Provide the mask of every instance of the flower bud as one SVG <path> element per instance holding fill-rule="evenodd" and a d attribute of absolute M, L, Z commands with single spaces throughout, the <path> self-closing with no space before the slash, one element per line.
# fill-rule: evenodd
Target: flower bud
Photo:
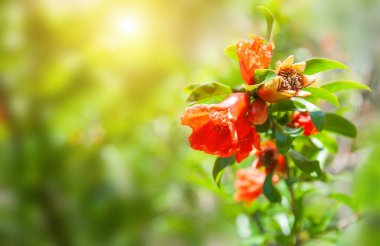
<path fill-rule="evenodd" d="M 251 105 L 249 110 L 248 117 L 251 123 L 255 125 L 261 125 L 265 123 L 267 121 L 268 117 L 268 107 L 264 101 L 259 98 L 257 98 Z"/>

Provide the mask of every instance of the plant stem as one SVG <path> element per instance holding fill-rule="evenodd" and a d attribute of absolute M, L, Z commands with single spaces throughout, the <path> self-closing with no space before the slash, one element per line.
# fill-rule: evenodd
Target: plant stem
<path fill-rule="evenodd" d="M 287 164 L 288 169 L 287 174 L 288 174 L 288 178 L 286 180 L 286 184 L 290 194 L 291 200 L 291 210 L 294 216 L 294 222 L 291 230 L 291 234 L 293 239 L 293 245 L 297 246 L 301 244 L 299 236 L 300 228 L 300 213 L 293 185 L 294 183 L 291 178 L 289 170 L 290 170 L 288 165 Z M 285 163 L 288 163 L 287 159 Z"/>

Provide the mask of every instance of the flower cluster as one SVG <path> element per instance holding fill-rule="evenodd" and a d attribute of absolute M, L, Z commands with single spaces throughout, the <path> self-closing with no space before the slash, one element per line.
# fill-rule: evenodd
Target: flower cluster
<path fill-rule="evenodd" d="M 272 57 L 275 46 L 269 34 L 269 41 L 254 36 L 250 41 L 241 41 L 226 49 L 226 54 L 232 58 L 238 60 L 243 85 L 235 87 L 214 82 L 201 84 L 192 88 L 188 99 L 189 105 L 180 120 L 182 124 L 190 127 L 192 131 L 189 137 L 190 146 L 194 149 L 218 156 L 213 171 L 214 180 L 219 184 L 218 177 L 221 170 L 236 162 L 241 164 L 252 152 L 254 159 L 249 169 L 238 169 L 235 185 L 236 191 L 235 200 L 250 203 L 263 193 L 272 202 L 279 201 L 276 197 L 269 197 L 276 193 L 274 185 L 282 179 L 294 180 L 293 176 L 323 179 L 325 175 L 319 165 L 317 160 L 310 160 L 305 156 L 316 156 L 317 149 L 304 148 L 302 144 L 310 145 L 310 141 L 304 138 L 298 138 L 308 142 L 293 144 L 296 138 L 302 134 L 307 137 L 322 131 L 326 123 L 335 124 L 334 121 L 346 124 L 347 129 L 343 129 L 338 125 L 332 125 L 327 129 L 353 138 L 356 133 L 355 127 L 340 115 L 329 113 L 330 120 L 328 122 L 323 111 L 312 102 L 320 99 L 328 101 L 333 104 L 338 104 L 336 96 L 332 94 L 337 88 L 342 89 L 344 82 L 327 85 L 327 89 L 331 87 L 332 91 L 316 88 L 303 90 L 317 81 L 313 74 L 332 69 L 349 69 L 345 65 L 339 62 L 321 58 L 317 58 L 302 62 L 294 63 L 295 58 L 292 54 L 282 61 L 278 61 L 271 67 Z M 311 95 L 313 91 L 312 100 L 303 99 Z M 289 171 L 297 165 L 297 171 Z M 364 87 L 355 84 L 355 89 Z M 350 80 L 348 88 L 353 88 Z M 268 176 L 273 180 L 267 181 Z"/>
<path fill-rule="evenodd" d="M 294 63 L 294 57 L 290 56 L 282 62 L 277 62 L 275 70 L 276 76 L 271 80 L 259 86 L 256 93 L 240 92 L 233 93 L 219 103 L 213 104 L 196 104 L 187 108 L 181 119 L 182 124 L 192 128 L 192 133 L 189 138 L 190 145 L 194 149 L 222 157 L 229 157 L 233 155 L 238 163 L 248 157 L 251 151 L 255 148 L 255 162 L 250 169 L 238 171 L 236 185 L 237 192 L 235 197 L 238 201 L 244 200 L 248 203 L 262 193 L 262 186 L 266 176 L 269 172 L 283 173 L 286 168 L 283 155 L 278 154 L 275 142 L 267 141 L 260 145 L 260 137 L 255 127 L 264 124 L 268 119 L 268 103 L 275 103 L 296 96 L 306 97 L 310 94 L 301 90 L 312 83 L 316 79 L 302 74 L 307 63 Z M 239 61 L 241 75 L 246 84 L 251 85 L 260 83 L 255 78 L 255 70 L 260 69 L 268 69 L 270 64 L 274 45 L 270 42 L 266 42 L 255 36 L 251 42 L 238 42 L 236 50 Z M 305 136 L 315 132 L 303 114 L 293 116 L 291 123 L 293 127 L 304 127 Z M 278 175 L 274 175 L 274 181 L 278 180 Z"/>

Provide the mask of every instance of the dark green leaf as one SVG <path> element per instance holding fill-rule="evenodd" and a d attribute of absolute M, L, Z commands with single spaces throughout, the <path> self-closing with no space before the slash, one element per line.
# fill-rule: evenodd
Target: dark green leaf
<path fill-rule="evenodd" d="M 316 128 L 320 131 L 322 131 L 325 125 L 325 121 L 326 123 L 324 112 L 319 108 L 313 104 L 301 98 L 293 97 L 292 100 L 302 104 L 305 106 L 311 117 L 313 123 Z"/>
<path fill-rule="evenodd" d="M 227 166 L 230 166 L 234 164 L 235 162 L 235 156 L 231 156 L 226 158 L 220 157 L 217 158 L 214 164 L 213 171 L 213 178 L 218 187 L 220 187 L 221 178 L 224 170 Z"/>
<path fill-rule="evenodd" d="M 260 125 L 256 125 L 255 127 L 257 132 L 262 133 L 267 132 L 269 130 L 270 126 L 270 120 L 269 116 L 267 120 L 264 124 Z"/>
<path fill-rule="evenodd" d="M 307 75 L 309 75 L 316 74 L 316 73 L 328 70 L 337 69 L 344 69 L 349 70 L 349 68 L 344 64 L 337 61 L 327 59 L 323 58 L 315 58 L 306 61 L 306 68 L 303 73 Z"/>
<path fill-rule="evenodd" d="M 289 154 L 290 158 L 294 161 L 295 165 L 302 171 L 307 174 L 312 174 L 310 173 L 316 172 L 318 175 L 319 176 L 323 175 L 323 173 L 317 160 L 310 160 L 308 159 L 298 152 L 297 152 L 293 150 L 289 152 Z"/>
<path fill-rule="evenodd" d="M 371 89 L 367 86 L 361 83 L 354 81 L 347 80 L 343 80 L 341 81 L 337 81 L 329 82 L 320 86 L 323 88 L 331 92 L 336 92 L 344 90 L 357 90 L 355 89 L 362 90 L 366 90 L 371 91 Z"/>
<path fill-rule="evenodd" d="M 293 101 L 289 100 L 284 100 L 277 103 L 273 104 L 272 104 L 271 108 L 271 112 L 282 112 L 291 111 L 295 111 L 299 108 Z"/>
<path fill-rule="evenodd" d="M 266 176 L 263 187 L 263 192 L 264 194 L 271 203 L 276 203 L 281 202 L 281 195 L 278 190 L 274 187 L 273 182 L 273 171 Z"/>
<path fill-rule="evenodd" d="M 333 113 L 327 113 L 325 114 L 326 120 L 325 130 L 331 131 L 345 136 L 353 138 L 356 137 L 357 131 L 355 125 L 348 120 L 341 116 Z"/>
<path fill-rule="evenodd" d="M 198 104 L 203 103 L 207 104 L 210 103 L 217 103 L 222 101 L 223 100 L 232 93 L 232 89 L 228 86 L 220 83 L 215 82 L 211 82 L 209 83 L 203 83 L 194 88 L 191 92 L 187 100 L 188 103 L 193 104 Z"/>
<path fill-rule="evenodd" d="M 263 13 L 265 15 L 267 24 L 267 34 L 266 36 L 267 40 L 272 40 L 273 29 L 274 23 L 274 17 L 270 10 L 263 6 L 258 6 L 257 9 Z"/>
<path fill-rule="evenodd" d="M 224 52 L 226 56 L 232 59 L 233 60 L 238 62 L 239 61 L 237 53 L 237 46 L 238 45 L 235 44 L 231 45 L 225 48 Z"/>
<path fill-rule="evenodd" d="M 311 95 L 316 98 L 325 100 L 331 104 L 337 107 L 339 106 L 339 101 L 336 95 L 335 95 L 329 91 L 323 88 L 313 87 L 307 87 L 309 88 L 304 88 L 304 90 L 309 92 L 313 94 Z"/>
<path fill-rule="evenodd" d="M 292 137 L 296 137 L 302 134 L 303 133 L 303 129 L 302 127 L 298 128 L 293 128 L 285 126 L 283 126 L 282 129 L 284 133 L 288 134 Z"/>
<path fill-rule="evenodd" d="M 256 69 L 255 72 L 255 84 L 268 81 L 272 79 L 277 76 L 276 72 L 274 70 L 266 69 Z"/>
<path fill-rule="evenodd" d="M 276 139 L 276 144 L 278 151 L 282 154 L 284 154 L 288 152 L 295 138 L 295 137 L 283 131 L 282 127 L 280 125 L 276 125 L 275 135 Z"/>

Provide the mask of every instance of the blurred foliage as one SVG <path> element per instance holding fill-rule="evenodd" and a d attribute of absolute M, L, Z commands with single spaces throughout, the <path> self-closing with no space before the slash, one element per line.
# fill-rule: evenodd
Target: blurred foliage
<path fill-rule="evenodd" d="M 375 0 L 299 1 L 231 1 L 172 0 L 112 1 L 90 0 L 3 0 L 0 6 L 0 245 L 257 245 L 275 239 L 286 241 L 286 236 L 268 234 L 272 238 L 262 238 L 259 225 L 254 225 L 248 215 L 257 210 L 256 216 L 262 216 L 269 204 L 264 202 L 248 207 L 233 202 L 233 171 L 227 171 L 224 176 L 225 189 L 219 190 L 212 181 L 211 173 L 213 158 L 189 149 L 186 137 L 190 131 L 180 125 L 179 118 L 185 105 L 184 87 L 189 83 L 217 81 L 236 85 L 242 82 L 236 65 L 223 55 L 224 48 L 251 33 L 265 35 L 265 23 L 254 7 L 263 4 L 273 11 L 278 23 L 274 30 L 276 49 L 274 61 L 285 58 L 285 54 L 294 53 L 297 60 L 304 60 L 316 55 L 342 61 L 352 68 L 349 73 L 340 74 L 369 85 L 373 94 L 350 92 L 340 94 L 342 105 L 337 111 L 354 120 L 359 129 L 359 138 L 356 142 L 341 138 L 336 156 L 328 156 L 333 162 L 324 169 L 337 175 L 332 185 L 321 184 L 317 191 L 308 192 L 309 186 L 302 187 L 300 196 L 307 196 L 304 215 L 316 221 L 327 220 L 342 221 L 342 228 L 314 227 L 308 224 L 302 236 L 306 238 L 311 234 L 320 234 L 320 239 L 307 245 L 335 245 L 336 240 L 344 245 L 362 240 L 352 245 L 378 245 L 380 196 L 376 189 L 380 180 L 378 132 L 380 50 L 379 18 L 380 2 Z M 275 205 L 280 215 L 269 217 L 267 222 L 277 226 L 287 234 L 285 206 Z M 341 193 L 340 200 L 320 197 L 319 193 Z M 351 220 L 359 210 L 364 219 L 355 225 Z M 354 205 L 342 205 L 345 195 L 352 196 Z M 335 80 L 335 74 L 330 73 L 323 80 Z M 249 165 L 249 160 L 241 165 Z"/>

